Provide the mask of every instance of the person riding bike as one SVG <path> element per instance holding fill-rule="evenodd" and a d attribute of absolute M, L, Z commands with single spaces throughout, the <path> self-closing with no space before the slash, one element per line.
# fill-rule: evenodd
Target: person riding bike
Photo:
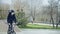
<path fill-rule="evenodd" d="M 15 31 L 14 30 L 13 24 L 16 23 L 16 17 L 14 11 L 15 10 L 10 10 L 10 11 L 7 17 L 7 22 L 9 27 L 8 28 L 8 34 L 10 33 L 10 34 Z"/>

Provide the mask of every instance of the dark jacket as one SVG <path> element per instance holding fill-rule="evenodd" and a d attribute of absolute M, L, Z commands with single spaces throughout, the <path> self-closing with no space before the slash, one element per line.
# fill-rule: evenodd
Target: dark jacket
<path fill-rule="evenodd" d="M 10 23 L 11 23 L 15 22 L 16 24 L 16 19 L 15 14 L 13 15 L 11 15 L 12 11 L 10 12 L 9 13 L 7 18 L 7 22 Z"/>

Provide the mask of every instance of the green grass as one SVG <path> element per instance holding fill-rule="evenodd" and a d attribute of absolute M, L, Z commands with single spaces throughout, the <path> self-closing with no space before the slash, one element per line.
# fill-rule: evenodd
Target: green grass
<path fill-rule="evenodd" d="M 19 25 L 19 28 L 23 28 L 30 29 L 57 29 L 52 27 L 53 26 L 44 25 L 32 24 L 27 24 L 26 27 L 20 27 Z M 60 29 L 60 27 L 56 28 L 59 29 Z"/>

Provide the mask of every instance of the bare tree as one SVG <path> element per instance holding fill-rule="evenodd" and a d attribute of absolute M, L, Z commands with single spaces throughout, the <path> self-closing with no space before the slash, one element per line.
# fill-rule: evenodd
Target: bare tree
<path fill-rule="evenodd" d="M 51 9 L 50 12 L 50 22 L 52 22 L 53 26 L 54 29 L 54 25 L 53 14 L 53 6 L 52 8 L 53 4 L 53 1 L 55 0 L 49 0 L 50 8 Z"/>
<path fill-rule="evenodd" d="M 14 4 L 13 5 L 13 9 L 17 11 L 20 11 L 21 5 L 21 0 L 15 0 L 11 2 Z"/>
<path fill-rule="evenodd" d="M 58 25 L 60 21 L 60 18 L 58 13 L 58 9 L 59 5 L 58 7 L 59 3 L 60 0 L 58 0 L 57 3 L 57 9 L 56 16 L 57 14 L 56 19 L 56 28 L 58 28 Z"/>
<path fill-rule="evenodd" d="M 36 7 L 35 5 L 32 9 L 32 13 L 33 23 L 35 21 L 36 13 Z"/>
<path fill-rule="evenodd" d="M 55 0 L 49 0 L 50 8 L 51 9 L 50 13 L 51 19 L 50 17 L 50 22 L 52 22 L 53 26 L 54 29 L 54 22 L 53 15 L 54 7 L 56 7 L 56 5 L 54 4 L 56 4 Z"/>

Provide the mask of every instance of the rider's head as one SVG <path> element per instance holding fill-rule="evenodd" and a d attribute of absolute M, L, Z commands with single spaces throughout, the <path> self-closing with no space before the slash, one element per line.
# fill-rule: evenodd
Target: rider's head
<path fill-rule="evenodd" d="M 14 15 L 14 10 L 10 10 L 9 13 L 12 15 Z"/>

